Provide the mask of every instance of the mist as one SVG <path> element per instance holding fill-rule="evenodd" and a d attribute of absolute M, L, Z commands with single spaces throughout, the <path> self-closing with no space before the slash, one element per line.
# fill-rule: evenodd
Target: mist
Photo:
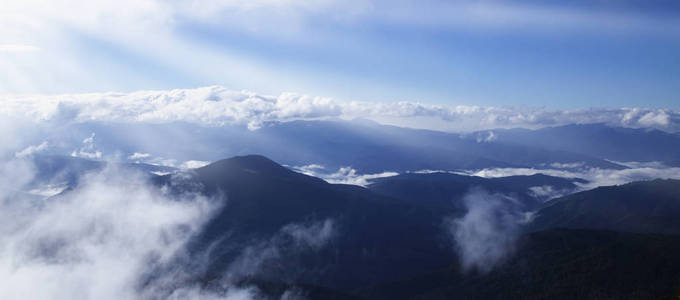
<path fill-rule="evenodd" d="M 32 180 L 35 170 L 28 159 L 12 159 L 3 162 L 0 174 L 0 277 L 0 299 L 139 299 L 144 286 L 139 285 L 147 269 L 156 265 L 169 264 L 182 252 L 187 241 L 198 232 L 203 224 L 219 206 L 218 202 L 198 194 L 169 195 L 162 190 L 148 184 L 146 175 L 130 170 L 116 168 L 114 164 L 99 172 L 86 175 L 77 187 L 52 197 L 38 197 L 20 191 Z"/>
<path fill-rule="evenodd" d="M 476 188 L 471 190 L 462 198 L 467 212 L 461 217 L 449 217 L 444 220 L 446 229 L 452 239 L 459 256 L 463 271 L 469 271 L 476 270 L 483 273 L 487 273 L 511 255 L 515 247 L 515 242 L 520 233 L 520 225 L 526 221 L 527 215 L 519 212 L 517 203 L 513 198 L 500 194 L 491 194 L 484 190 Z"/>

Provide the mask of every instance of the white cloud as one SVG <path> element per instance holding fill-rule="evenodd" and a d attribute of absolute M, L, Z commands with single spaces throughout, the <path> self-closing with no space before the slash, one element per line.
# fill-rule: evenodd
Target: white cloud
<path fill-rule="evenodd" d="M 477 143 L 490 142 L 492 142 L 496 140 L 497 138 L 493 131 L 488 131 L 487 135 L 485 137 L 482 135 L 478 135 L 476 139 Z"/>
<path fill-rule="evenodd" d="M 588 168 L 583 168 L 576 170 L 568 170 L 528 168 L 499 168 L 465 171 L 456 173 L 491 178 L 519 175 L 526 175 L 543 174 L 566 178 L 580 178 L 590 181 L 587 183 L 577 183 L 581 191 L 601 186 L 619 185 L 635 181 L 651 180 L 659 178 L 666 179 L 680 179 L 680 168 L 656 167 L 652 167 L 649 165 L 659 166 L 663 164 L 638 163 L 630 162 L 625 164 L 632 167 L 631 168 L 619 170 L 610 169 Z"/>
<path fill-rule="evenodd" d="M 0 115 L 12 116 L 17 115 L 33 120 L 40 121 L 69 118 L 76 122 L 94 121 L 111 122 L 131 122 L 163 123 L 181 121 L 210 126 L 235 124 L 247 126 L 251 129 L 257 129 L 269 122 L 301 119 L 338 118 L 352 119 L 361 117 L 389 124 L 420 128 L 455 131 L 477 130 L 516 127 L 536 128 L 570 124 L 597 123 L 636 128 L 655 128 L 672 131 L 680 131 L 680 111 L 667 109 L 619 108 L 597 108 L 573 110 L 553 110 L 523 107 L 509 108 L 505 107 L 457 106 L 432 105 L 410 102 L 394 102 L 390 103 L 353 101 L 345 102 L 326 98 L 284 93 L 278 96 L 261 95 L 247 91 L 235 91 L 217 86 L 203 88 L 115 93 L 48 95 L 0 95 Z M 491 131 L 483 140 L 491 140 L 495 137 Z"/>
<path fill-rule="evenodd" d="M 32 145 L 16 153 L 15 152 L 15 157 L 19 158 L 29 156 L 42 151 L 48 148 L 48 143 L 49 142 L 45 141 L 38 145 Z"/>
<path fill-rule="evenodd" d="M 102 152 L 95 149 L 94 141 L 95 133 L 93 132 L 90 136 L 82 141 L 83 146 L 79 149 L 74 150 L 70 153 L 72 157 L 79 157 L 89 159 L 102 159 Z"/>
<path fill-rule="evenodd" d="M 529 188 L 529 195 L 537 199 L 544 201 L 548 201 L 552 199 L 567 195 L 573 192 L 574 190 L 569 188 L 565 189 L 556 189 L 552 186 L 548 185 L 544 185 L 540 186 L 534 186 Z"/>
<path fill-rule="evenodd" d="M 307 225 L 294 223 L 284 226 L 280 231 L 292 237 L 297 246 L 309 246 L 317 250 L 325 246 L 333 237 L 337 231 L 335 223 L 333 219 L 327 219 L 322 222 L 318 222 Z"/>
<path fill-rule="evenodd" d="M 316 164 L 298 167 L 292 167 L 292 169 L 299 172 L 307 175 L 321 178 L 330 183 L 337 184 L 346 184 L 364 186 L 370 185 L 370 180 L 378 178 L 396 176 L 398 172 L 385 172 L 374 174 L 360 174 L 354 169 L 350 167 L 342 167 L 335 172 L 329 173 L 323 166 Z"/>
<path fill-rule="evenodd" d="M 18 44 L 0 44 L 0 52 L 33 52 L 40 51 L 40 48 L 36 47 L 37 46 Z"/>
<path fill-rule="evenodd" d="M 202 167 L 207 165 L 211 163 L 208 161 L 188 160 L 190 161 L 186 161 L 180 165 L 180 168 L 183 169 L 193 169 Z"/>
<path fill-rule="evenodd" d="M 514 244 L 519 232 L 519 226 L 524 220 L 524 215 L 516 211 L 516 203 L 512 198 L 499 194 L 490 194 L 483 190 L 472 190 L 462 198 L 467 210 L 463 217 L 445 219 L 445 224 L 456 245 L 463 269 L 467 271 L 474 268 L 484 272 L 488 272 L 509 255 L 514 248 Z"/>
<path fill-rule="evenodd" d="M 141 296 L 139 283 L 152 266 L 167 264 L 184 249 L 185 242 L 195 233 L 217 208 L 216 202 L 195 194 L 185 194 L 178 197 L 168 195 L 161 190 L 144 184 L 144 175 L 108 168 L 102 172 L 86 176 L 80 186 L 69 193 L 37 202 L 0 190 L 0 299 L 148 299 Z M 11 176 L 0 175 L 0 184 L 13 184 L 20 187 L 15 178 L 19 172 L 13 172 Z M 24 160 L 14 160 L 8 167 Z M 36 288 L 35 283 L 40 281 L 40 288 Z M 182 285 L 176 280 L 175 287 Z"/>
<path fill-rule="evenodd" d="M 131 155 L 128 156 L 128 159 L 131 160 L 135 160 L 149 158 L 151 155 L 148 153 L 140 153 L 136 152 Z"/>

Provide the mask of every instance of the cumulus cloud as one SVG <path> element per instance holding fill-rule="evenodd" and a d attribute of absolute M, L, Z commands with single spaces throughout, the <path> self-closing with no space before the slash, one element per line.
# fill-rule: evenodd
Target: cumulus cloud
<path fill-rule="evenodd" d="M 496 128 L 519 127 L 536 128 L 578 123 L 605 123 L 610 125 L 640 128 L 655 128 L 673 131 L 680 130 L 680 112 L 668 109 L 620 108 L 599 108 L 575 110 L 553 110 L 523 107 L 509 108 L 496 107 L 431 105 L 412 102 L 392 102 L 388 103 L 355 101 L 345 102 L 327 98 L 285 93 L 278 96 L 262 95 L 246 91 L 233 91 L 217 86 L 204 88 L 114 93 L 55 95 L 10 95 L 0 96 L 3 104 L 0 108 L 0 114 L 25 116 L 30 119 L 44 121 L 66 118 L 75 122 L 95 121 L 131 123 L 141 122 L 152 123 L 163 123 L 180 121 L 209 126 L 232 125 L 245 125 L 253 131 L 271 122 L 301 119 L 346 118 L 367 118 L 390 124 L 442 130 L 479 130 Z M 484 141 L 493 140 L 494 134 L 490 131 L 488 136 L 480 137 Z"/>
<path fill-rule="evenodd" d="M 460 258 L 463 270 L 467 271 L 475 269 L 485 273 L 491 270 L 513 251 L 515 242 L 519 234 L 519 227 L 525 221 L 525 215 L 520 213 L 517 209 L 517 201 L 507 196 L 499 194 L 492 194 L 480 189 L 473 189 L 463 197 L 463 202 L 468 211 L 461 218 L 445 218 L 445 225 L 454 242 Z"/>

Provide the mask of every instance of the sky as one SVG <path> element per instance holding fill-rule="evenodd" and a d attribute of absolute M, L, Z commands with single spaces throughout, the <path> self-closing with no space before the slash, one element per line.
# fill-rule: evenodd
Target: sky
<path fill-rule="evenodd" d="M 0 94 L 42 94 L 123 92 L 216 86 L 273 95 L 291 92 L 348 101 L 388 102 L 407 101 L 437 105 L 473 105 L 503 107 L 534 107 L 554 109 L 583 109 L 593 107 L 635 107 L 669 109 L 680 109 L 680 1 L 441 1 L 275 0 L 163 1 L 159 0 L 79 1 L 4 0 L 0 8 L 0 75 Z"/>

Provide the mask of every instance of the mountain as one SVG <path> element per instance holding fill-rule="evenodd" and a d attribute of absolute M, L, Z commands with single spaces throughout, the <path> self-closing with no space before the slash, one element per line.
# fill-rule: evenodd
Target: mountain
<path fill-rule="evenodd" d="M 663 164 L 669 167 L 676 167 L 676 168 L 680 167 L 680 160 L 672 160 L 670 161 L 663 162 L 665 163 Z"/>
<path fill-rule="evenodd" d="M 492 143 L 481 143 L 464 138 L 458 134 L 426 130 L 412 129 L 364 122 L 328 121 L 292 121 L 261 128 L 258 134 L 273 137 L 279 137 L 279 141 L 291 144 L 290 150 L 296 153 L 303 153 L 315 158 L 298 161 L 298 165 L 306 161 L 312 161 L 329 166 L 350 166 L 364 173 L 370 173 L 386 171 L 410 171 L 430 169 L 444 170 L 467 169 L 477 169 L 495 167 L 535 166 L 557 162 L 565 163 L 572 162 L 585 162 L 593 166 L 604 168 L 623 168 L 615 164 L 584 155 L 560 151 L 544 150 L 528 145 L 516 145 Z M 285 162 L 291 158 L 278 156 L 271 156 L 278 161 Z"/>
<path fill-rule="evenodd" d="M 36 171 L 33 181 L 30 185 L 61 184 L 65 184 L 72 187 L 76 185 L 81 177 L 86 174 L 92 172 L 99 171 L 106 167 L 108 163 L 101 161 L 97 161 L 76 157 L 57 155 L 33 155 L 27 158 Z M 166 173 L 175 171 L 177 169 L 170 167 L 153 165 L 141 163 L 114 163 L 115 167 L 127 168 L 141 171 L 145 173 L 156 172 Z"/>
<path fill-rule="evenodd" d="M 303 287 L 329 297 L 344 298 L 354 296 L 369 299 L 418 299 L 559 298 L 655 298 L 677 296 L 680 280 L 680 238 L 673 236 L 590 230 L 553 229 L 525 234 L 519 238 L 510 255 L 487 273 L 462 268 L 458 252 L 447 235 L 443 220 L 456 211 L 455 201 L 445 201 L 450 197 L 459 197 L 464 190 L 480 185 L 492 192 L 524 192 L 534 184 L 573 188 L 578 181 L 541 175 L 488 179 L 444 173 L 403 175 L 377 180 L 367 188 L 329 183 L 317 178 L 294 172 L 263 156 L 249 155 L 222 160 L 188 172 L 154 177 L 153 182 L 175 192 L 200 191 L 224 204 L 189 245 L 189 260 L 203 262 L 209 267 L 197 274 L 197 280 L 207 287 L 215 285 L 226 277 L 259 286 L 275 297 L 290 287 Z M 632 184 L 645 186 L 650 183 L 649 193 L 656 196 L 673 194 L 678 182 L 656 181 Z M 566 201 L 568 196 L 549 202 L 550 206 L 541 210 L 539 215 Z M 399 188 L 392 197 L 385 192 L 392 188 Z M 608 205 L 616 212 L 617 201 L 612 200 Z"/>
<path fill-rule="evenodd" d="M 607 231 L 555 229 L 527 234 L 520 239 L 513 257 L 487 274 L 475 272 L 462 272 L 457 263 L 426 275 L 365 288 L 358 293 L 368 299 L 676 299 L 680 294 L 680 237 L 652 234 L 623 233 Z"/>
<path fill-rule="evenodd" d="M 517 145 L 529 145 L 548 150 L 556 150 L 585 155 L 592 157 L 617 161 L 667 161 L 680 159 L 680 135 L 652 129 L 640 129 L 616 127 L 611 127 L 604 124 L 575 124 L 556 127 L 549 127 L 536 130 L 520 129 L 500 129 L 491 131 L 496 142 Z M 489 135 L 489 131 L 482 131 L 470 135 L 474 137 L 484 137 Z"/>
<path fill-rule="evenodd" d="M 373 179 L 368 187 L 373 192 L 391 197 L 405 200 L 418 205 L 429 205 L 447 208 L 453 206 L 463 210 L 461 200 L 473 187 L 513 197 L 521 203 L 521 210 L 528 211 L 536 209 L 552 196 L 569 194 L 575 191 L 578 187 L 575 183 L 586 183 L 581 179 L 568 179 L 540 174 L 525 176 L 513 176 L 497 178 L 487 178 L 437 172 L 425 174 L 411 173 L 388 177 Z"/>
<path fill-rule="evenodd" d="M 680 180 L 658 180 L 635 182 L 618 186 L 599 187 L 595 189 L 578 193 L 553 200 L 551 205 L 538 211 L 536 217 L 529 226 L 530 230 L 539 230 L 551 228 L 578 228 L 601 229 L 634 232 L 649 232 L 673 234 L 680 234 Z"/>
<path fill-rule="evenodd" d="M 553 164 L 582 164 L 586 166 L 613 169 L 622 169 L 626 167 L 590 155 L 558 149 L 547 149 L 527 143 L 523 144 L 508 142 L 483 142 L 454 133 L 404 128 L 363 121 L 319 120 L 270 123 L 254 131 L 242 126 L 227 126 L 205 127 L 187 123 L 145 124 L 78 123 L 51 134 L 60 137 L 73 137 L 48 150 L 57 153 L 68 153 L 83 146 L 83 139 L 95 133 L 91 146 L 105 154 L 122 153 L 128 156 L 134 153 L 145 153 L 152 156 L 143 161 L 174 159 L 180 162 L 190 160 L 213 161 L 226 157 L 259 153 L 289 166 L 300 166 L 312 164 L 322 165 L 331 171 L 348 165 L 362 173 L 376 173 L 386 171 L 450 170 L 507 167 L 544 167 Z M 169 146 L 168 142 L 178 140 L 183 142 Z"/>
<path fill-rule="evenodd" d="M 401 200 L 379 196 L 362 187 L 330 184 L 320 179 L 293 172 L 262 156 L 243 156 L 219 161 L 193 171 L 190 178 L 167 175 L 154 178 L 155 183 L 173 188 L 178 192 L 199 185 L 205 193 L 225 200 L 224 206 L 205 227 L 202 234 L 195 240 L 191 248 L 195 256 L 210 256 L 210 267 L 202 278 L 207 281 L 219 279 L 226 271 L 244 268 L 236 261 L 250 250 L 253 257 L 245 261 L 252 261 L 274 249 L 278 258 L 263 262 L 256 269 L 243 271 L 261 280 L 302 283 L 342 290 L 348 290 L 368 284 L 432 270 L 455 259 L 455 253 L 440 238 L 443 212 L 413 205 Z M 328 247 L 316 247 L 314 238 L 305 228 L 317 228 L 316 233 L 322 234 L 328 223 L 334 234 L 327 241 Z M 302 230 L 300 235 L 311 241 L 311 246 L 297 246 L 288 234 L 291 227 Z"/>

